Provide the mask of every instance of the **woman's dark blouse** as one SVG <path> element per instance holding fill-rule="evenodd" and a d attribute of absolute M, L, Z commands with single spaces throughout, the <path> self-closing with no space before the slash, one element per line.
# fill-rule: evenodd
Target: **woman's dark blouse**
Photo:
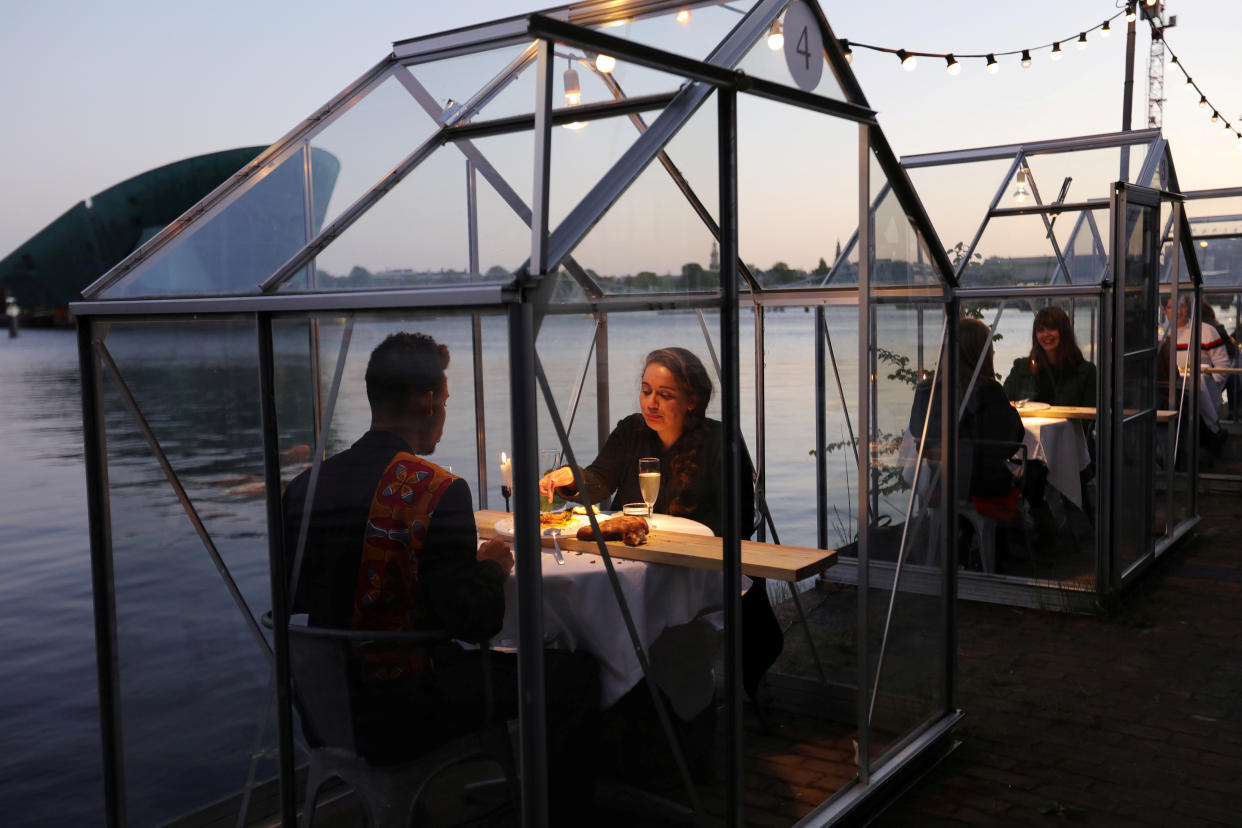
<path fill-rule="evenodd" d="M 1007 495 L 1014 486 L 1014 478 L 1007 462 L 1018 450 L 1023 441 L 1024 429 L 1019 415 L 1007 399 L 999 383 L 980 376 L 959 423 L 957 476 L 959 496 L 994 497 Z M 920 438 L 930 398 L 932 407 L 928 425 L 928 445 L 938 443 L 940 431 L 940 411 L 939 394 L 932 394 L 932 382 L 927 380 L 917 386 L 908 425 L 909 430 L 916 441 Z"/>
<path fill-rule="evenodd" d="M 1011 400 L 1025 399 L 1054 405 L 1095 407 L 1096 403 L 1096 369 L 1093 363 L 1085 361 L 1071 368 L 1060 369 L 1049 366 L 1041 367 L 1037 373 L 1031 373 L 1029 357 L 1021 357 L 1014 360 L 1012 368 L 1004 382 L 1005 395 Z"/>
<path fill-rule="evenodd" d="M 666 451 L 656 432 L 647 426 L 641 414 L 636 413 L 621 420 L 609 436 L 595 460 L 583 470 L 591 503 L 598 503 L 613 495 L 609 509 L 620 510 L 625 503 L 643 502 L 638 485 L 638 459 L 657 456 L 661 462 L 661 488 L 654 506 L 654 512 L 689 518 L 706 524 L 717 537 L 722 534 L 724 516 L 722 506 L 723 459 L 722 426 L 717 420 L 705 419 L 701 426 L 683 435 Z M 753 466 L 743 445 L 741 455 L 741 534 L 744 539 L 754 533 Z M 693 463 L 686 463 L 680 470 L 674 469 L 675 461 L 693 444 L 697 444 L 697 454 Z M 577 492 L 574 486 L 559 487 L 558 492 L 568 499 L 576 499 Z"/>

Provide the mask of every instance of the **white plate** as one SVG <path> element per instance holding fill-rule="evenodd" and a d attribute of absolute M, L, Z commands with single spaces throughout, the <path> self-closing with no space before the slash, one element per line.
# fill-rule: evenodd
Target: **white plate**
<path fill-rule="evenodd" d="M 1035 401 L 1026 401 L 1017 403 L 1016 406 L 1019 410 L 1026 411 L 1040 411 L 1050 409 L 1051 405 L 1047 403 Z"/>
<path fill-rule="evenodd" d="M 506 540 L 512 540 L 514 536 L 514 524 L 512 516 L 508 516 L 497 521 L 493 527 L 496 534 Z M 561 537 L 573 537 L 579 528 L 589 522 L 585 515 L 573 517 L 570 522 L 563 526 L 560 533 Z M 597 512 L 597 520 L 601 521 L 611 517 L 613 513 Z"/>

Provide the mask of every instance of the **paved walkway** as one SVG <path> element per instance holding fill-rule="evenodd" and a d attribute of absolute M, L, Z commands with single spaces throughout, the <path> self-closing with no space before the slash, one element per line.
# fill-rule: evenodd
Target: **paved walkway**
<path fill-rule="evenodd" d="M 1242 826 L 1242 495 L 1201 496 L 1202 521 L 1194 535 L 1167 555 L 1113 614 L 1090 617 L 959 602 L 959 700 L 967 715 L 957 730 L 962 745 L 874 823 L 883 826 L 977 826 L 1048 825 L 1067 821 L 1094 826 Z"/>

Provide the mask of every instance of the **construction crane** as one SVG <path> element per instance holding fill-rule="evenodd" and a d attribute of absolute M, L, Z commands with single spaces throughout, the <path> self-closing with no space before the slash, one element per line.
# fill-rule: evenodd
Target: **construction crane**
<path fill-rule="evenodd" d="M 1165 53 L 1163 33 L 1166 28 L 1176 26 L 1177 22 L 1176 14 L 1165 19 L 1165 3 L 1161 0 L 1153 5 L 1142 4 L 1143 16 L 1150 21 L 1151 33 L 1148 67 L 1148 127 L 1161 127 L 1164 100 L 1164 61 Z"/>

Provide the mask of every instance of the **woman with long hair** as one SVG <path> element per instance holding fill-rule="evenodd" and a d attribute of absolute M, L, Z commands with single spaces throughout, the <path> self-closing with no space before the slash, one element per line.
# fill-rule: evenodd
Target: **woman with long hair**
<path fill-rule="evenodd" d="M 1077 343 L 1071 322 L 1065 311 L 1054 305 L 1048 305 L 1036 313 L 1032 331 L 1032 348 L 1028 355 L 1016 358 L 1004 383 L 1005 394 L 1011 400 L 1030 400 L 1056 405 L 1093 407 L 1096 403 L 1096 367 L 1085 359 Z"/>
<path fill-rule="evenodd" d="M 639 488 L 638 458 L 655 457 L 661 461 L 661 487 L 652 511 L 694 519 L 708 526 L 717 536 L 722 534 L 724 515 L 721 489 L 723 453 L 722 424 L 704 415 L 713 393 L 713 383 L 699 358 L 685 348 L 671 347 L 652 351 L 645 357 L 639 392 L 639 413 L 629 415 L 618 423 L 593 462 L 582 470 L 591 503 L 600 502 L 612 495 L 611 508 L 618 511 L 624 504 L 643 501 Z M 566 465 L 545 475 L 540 481 L 540 492 L 546 496 L 555 491 L 570 501 L 579 499 L 571 469 Z M 749 537 L 753 531 L 753 471 L 748 455 L 742 450 L 742 536 Z"/>

